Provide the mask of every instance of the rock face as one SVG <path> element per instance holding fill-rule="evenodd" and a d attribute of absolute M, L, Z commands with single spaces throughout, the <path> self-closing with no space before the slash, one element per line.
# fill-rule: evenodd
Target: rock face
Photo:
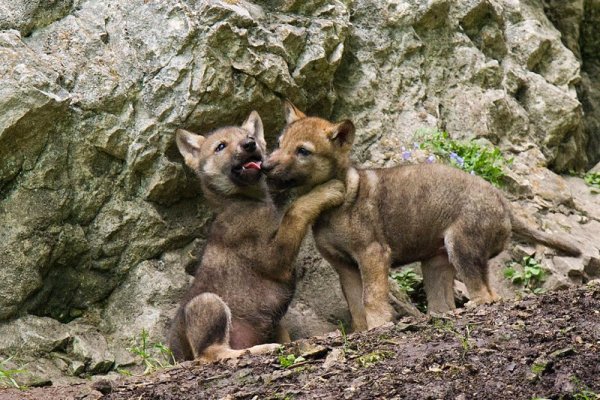
<path fill-rule="evenodd" d="M 335 86 L 338 97 L 334 113 L 335 117 L 350 116 L 357 122 L 359 134 L 358 153 L 359 160 L 379 165 L 395 163 L 400 155 L 400 144 L 412 141 L 416 131 L 425 127 L 436 127 L 446 130 L 456 137 L 483 138 L 510 151 L 524 151 L 534 146 L 543 152 L 543 165 L 549 165 L 560 171 L 587 166 L 586 143 L 581 104 L 577 97 L 576 86 L 580 80 L 580 63 L 572 52 L 560 42 L 561 34 L 547 18 L 541 6 L 519 1 L 410 1 L 378 3 L 366 0 L 353 3 L 353 26 L 342 65 L 336 74 Z"/>
<path fill-rule="evenodd" d="M 355 159 L 366 165 L 393 165 L 399 161 L 401 145 L 410 145 L 417 130 L 433 127 L 446 130 L 455 138 L 480 138 L 515 154 L 514 179 L 519 190 L 513 194 L 544 227 L 560 231 L 568 227 L 585 248 L 585 257 L 577 261 L 559 261 L 556 267 L 575 283 L 600 272 L 597 235 L 600 216 L 598 200 L 578 178 L 563 179 L 549 171 L 582 170 L 600 161 L 600 65 L 599 2 L 595 0 L 528 2 L 518 0 L 342 1 L 177 1 L 57 0 L 49 2 L 17 0 L 0 4 L 0 321 L 7 332 L 27 331 L 48 339 L 36 349 L 9 342 L 0 347 L 6 357 L 18 351 L 38 355 L 60 353 L 50 363 L 61 373 L 100 373 L 131 361 L 124 349 L 128 340 L 145 328 L 159 341 L 174 311 L 200 255 L 210 213 L 204 203 L 195 177 L 184 167 L 174 144 L 173 131 L 180 126 L 202 133 L 219 126 L 239 123 L 253 108 L 261 113 L 270 142 L 282 126 L 281 97 L 291 98 L 302 110 L 330 118 L 352 117 L 358 127 Z M 327 331 L 349 317 L 335 274 L 308 244 L 297 262 L 302 281 L 287 319 L 296 337 Z"/>

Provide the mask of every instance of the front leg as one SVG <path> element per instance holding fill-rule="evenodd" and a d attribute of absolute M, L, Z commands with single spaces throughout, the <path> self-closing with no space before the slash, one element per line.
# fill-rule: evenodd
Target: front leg
<path fill-rule="evenodd" d="M 366 318 L 367 329 L 371 329 L 394 320 L 396 314 L 394 309 L 389 303 L 389 285 L 388 278 L 391 260 L 391 251 L 388 247 L 376 242 L 372 242 L 357 256 L 363 284 L 363 299 Z"/>
<path fill-rule="evenodd" d="M 339 276 L 341 287 L 349 309 L 352 319 L 352 329 L 354 332 L 367 330 L 367 326 L 363 300 L 363 288 L 361 276 L 359 268 L 355 263 L 348 259 L 325 239 L 316 235 L 315 237 L 318 250 L 326 261 L 333 267 Z"/>
<path fill-rule="evenodd" d="M 298 198 L 291 204 L 283 217 L 274 239 L 275 246 L 273 247 L 276 252 L 275 257 L 283 263 L 287 263 L 291 264 L 298 252 L 303 239 L 307 232 L 309 226 L 314 222 L 321 212 L 334 207 L 341 205 L 344 200 L 345 188 L 342 182 L 338 180 L 332 180 L 314 188 L 308 193 Z"/>

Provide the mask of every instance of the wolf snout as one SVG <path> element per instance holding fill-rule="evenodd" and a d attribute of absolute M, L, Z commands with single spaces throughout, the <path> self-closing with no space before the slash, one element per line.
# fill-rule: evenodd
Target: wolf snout
<path fill-rule="evenodd" d="M 276 163 L 269 159 L 268 159 L 264 161 L 263 162 L 261 168 L 264 173 L 268 173 L 272 171 L 275 168 L 276 164 Z"/>

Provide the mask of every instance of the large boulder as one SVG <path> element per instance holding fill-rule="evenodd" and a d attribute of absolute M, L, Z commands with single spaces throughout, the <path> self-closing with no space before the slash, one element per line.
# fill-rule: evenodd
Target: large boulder
<path fill-rule="evenodd" d="M 173 144 L 173 130 L 182 125 L 202 132 L 221 125 L 238 123 L 255 107 L 264 117 L 270 136 L 282 122 L 279 96 L 283 94 L 331 109 L 334 91 L 329 83 L 340 62 L 348 27 L 348 9 L 340 2 L 322 6 L 311 15 L 268 13 L 259 6 L 244 2 L 151 2 L 85 1 L 52 23 L 32 2 L 20 2 L 34 11 L 22 11 L 18 3 L 12 8 L 23 16 L 4 20 L 0 34 L 1 73 L 0 168 L 1 279 L 0 320 L 26 312 L 52 317 L 65 322 L 80 316 L 87 309 L 106 300 L 136 268 L 148 260 L 158 260 L 166 252 L 182 248 L 202 236 L 209 212 L 202 201 L 195 177 L 184 168 Z M 59 2 L 53 6 L 62 11 L 69 4 Z M 35 20 L 33 24 L 22 24 L 26 15 Z"/>
<path fill-rule="evenodd" d="M 543 151 L 543 165 L 562 171 L 584 167 L 587 163 L 581 104 L 577 98 L 576 85 L 580 80 L 580 63 L 571 51 L 562 44 L 560 33 L 547 18 L 542 7 L 527 2 L 479 0 L 461 1 L 438 0 L 434 1 L 376 2 L 368 0 L 358 0 L 353 5 L 353 23 L 342 65 L 336 74 L 334 82 L 338 98 L 334 112 L 334 117 L 351 116 L 358 126 L 357 156 L 359 160 L 378 165 L 398 163 L 401 144 L 412 142 L 417 131 L 426 127 L 444 129 L 456 138 L 484 138 L 508 151 L 521 151 L 534 146 Z"/>

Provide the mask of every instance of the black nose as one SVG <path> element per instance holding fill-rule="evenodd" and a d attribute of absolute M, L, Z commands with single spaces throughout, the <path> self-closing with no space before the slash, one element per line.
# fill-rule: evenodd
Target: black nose
<path fill-rule="evenodd" d="M 242 143 L 241 145 L 244 150 L 248 152 L 252 152 L 256 150 L 256 143 L 254 139 L 252 138 L 246 138 Z"/>

